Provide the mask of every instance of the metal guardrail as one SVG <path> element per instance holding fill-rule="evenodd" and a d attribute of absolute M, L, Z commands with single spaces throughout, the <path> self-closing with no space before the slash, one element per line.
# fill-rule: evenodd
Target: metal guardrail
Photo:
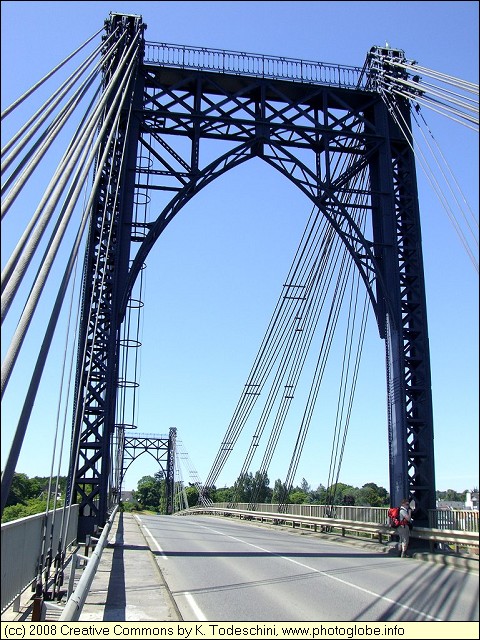
<path fill-rule="evenodd" d="M 61 621 L 78 621 L 79 618 L 100 561 L 103 550 L 107 543 L 108 537 L 117 512 L 119 507 L 116 505 L 111 514 L 103 530 L 91 557 L 87 559 L 87 564 L 84 570 L 75 590 L 67 601 L 59 619 Z M 73 572 L 76 566 L 72 566 Z"/>
<path fill-rule="evenodd" d="M 384 524 L 388 523 L 388 507 L 352 506 L 337 505 L 333 506 L 310 504 L 287 504 L 286 513 L 293 515 L 300 515 L 320 517 L 332 517 L 347 520 Z M 479 532 L 479 512 L 475 510 L 461 510 L 435 509 L 428 512 L 429 528 L 469 531 Z M 268 512 L 279 512 L 279 504 L 257 503 L 252 506 L 248 503 L 231 503 L 223 502 L 210 505 L 220 508 L 232 508 Z"/>
<path fill-rule="evenodd" d="M 172 44 L 145 42 L 144 64 L 156 64 L 168 67 L 206 71 L 214 71 L 227 74 L 240 75 L 248 75 L 257 77 L 325 85 L 351 89 L 367 89 L 367 79 L 366 74 L 362 74 L 362 68 L 354 66 L 349 66 L 267 55 Z"/>
<path fill-rule="evenodd" d="M 38 562 L 42 552 L 42 544 L 45 513 L 41 513 L 5 523 L 1 525 L 1 609 L 2 613 L 19 598 L 24 591 L 31 585 L 37 576 Z M 53 536 L 49 546 L 56 550 L 58 546 L 63 508 L 48 512 L 46 527 L 46 531 L 50 533 L 53 519 Z M 75 543 L 77 534 L 79 505 L 73 505 L 70 509 L 66 539 L 66 547 Z"/>
<path fill-rule="evenodd" d="M 356 532 L 369 535 L 381 542 L 395 533 L 395 529 L 391 529 L 387 524 L 381 524 L 374 522 L 343 520 L 338 518 L 320 517 L 304 515 L 242 509 L 232 509 L 215 506 L 216 507 L 193 507 L 177 515 L 185 515 L 207 513 L 220 514 L 226 516 L 235 516 L 251 520 L 279 522 L 289 522 L 293 526 L 304 524 L 313 527 L 316 532 L 319 527 L 329 531 L 340 530 L 342 537 L 348 532 Z M 479 542 L 479 532 L 415 527 L 411 533 L 411 538 L 429 541 L 432 548 L 436 543 L 441 543 L 455 546 L 456 550 L 461 546 L 465 546 L 477 549 L 478 554 Z"/>

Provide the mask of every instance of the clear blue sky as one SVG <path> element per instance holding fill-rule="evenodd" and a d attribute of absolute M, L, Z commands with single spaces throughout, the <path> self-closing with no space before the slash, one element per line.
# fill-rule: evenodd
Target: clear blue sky
<path fill-rule="evenodd" d="M 310 203 L 280 176 L 259 164 L 247 164 L 199 194 L 169 227 L 147 259 L 145 309 L 143 324 L 138 432 L 163 434 L 174 426 L 202 480 L 207 476 L 248 374 L 310 210 Z M 147 41 L 202 46 L 361 66 L 371 46 L 389 43 L 423 66 L 478 84 L 478 2 L 2 2 L 2 110 L 102 26 L 110 11 L 141 14 L 147 26 Z M 419 192 L 422 221 L 433 387 L 436 477 L 437 489 L 471 490 L 478 485 L 478 276 L 426 178 L 419 172 Z M 357 487 L 371 481 L 389 489 L 384 352 L 372 316 L 340 480 Z M 478 134 L 429 111 L 422 111 L 478 222 Z M 32 418 L 17 470 L 32 475 L 48 475 L 57 407 L 56 378 L 61 365 L 62 345 L 58 343 L 52 355 L 47 379 Z M 320 399 L 295 482 L 305 478 L 313 488 L 327 481 L 331 436 Z M 39 336 L 35 332 L 8 390 L 2 408 L 2 467 L 9 448 Z M 288 427 L 269 473 L 272 485 L 276 478 L 284 479 L 291 457 L 288 452 L 296 429 Z M 249 428 L 219 479 L 218 486 L 232 485 L 241 466 L 253 427 Z M 139 477 L 156 472 L 154 461 L 142 455 L 127 474 L 125 489 L 135 488 Z M 35 187 L 12 219 L 17 229 L 36 207 Z M 2 267 L 8 257 L 13 236 L 7 225 L 2 235 Z M 2 328 L 2 358 L 9 341 L 10 323 Z M 21 124 L 13 118 L 6 128 L 14 132 Z M 334 394 L 333 383 L 325 395 Z"/>

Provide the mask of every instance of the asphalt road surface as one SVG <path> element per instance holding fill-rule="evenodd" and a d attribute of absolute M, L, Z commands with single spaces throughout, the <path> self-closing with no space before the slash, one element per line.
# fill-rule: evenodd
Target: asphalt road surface
<path fill-rule="evenodd" d="M 170 590 L 185 621 L 407 621 L 479 621 L 479 588 L 478 573 L 414 559 L 393 557 L 361 546 L 340 543 L 272 527 L 267 528 L 232 519 L 201 516 L 142 516 L 139 520 Z"/>

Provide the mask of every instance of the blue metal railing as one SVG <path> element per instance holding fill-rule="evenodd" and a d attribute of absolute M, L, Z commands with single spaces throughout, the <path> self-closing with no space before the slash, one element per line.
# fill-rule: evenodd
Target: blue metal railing
<path fill-rule="evenodd" d="M 242 75 L 249 75 L 257 77 L 325 85 L 351 89 L 365 89 L 368 79 L 360 67 L 342 65 L 266 55 L 171 44 L 145 42 L 145 50 L 144 63 L 152 65 L 156 64 L 169 67 L 213 71 L 227 74 Z"/>

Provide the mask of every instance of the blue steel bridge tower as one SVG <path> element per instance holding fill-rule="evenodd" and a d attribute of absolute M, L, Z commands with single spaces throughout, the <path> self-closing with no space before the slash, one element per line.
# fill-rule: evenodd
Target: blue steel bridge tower
<path fill-rule="evenodd" d="M 104 66 L 105 119 L 110 125 L 98 154 L 97 173 L 99 184 L 92 212 L 84 268 L 83 297 L 76 381 L 76 402 L 73 428 L 71 489 L 80 507 L 80 539 L 105 522 L 120 493 L 111 471 L 115 459 L 114 442 L 124 442 L 126 426 L 117 422 L 116 411 L 120 374 L 121 330 L 135 283 L 155 242 L 180 209 L 216 178 L 253 158 L 260 158 L 297 186 L 327 220 L 348 250 L 367 288 L 381 337 L 385 342 L 391 501 L 398 502 L 403 496 L 416 501 L 416 523 L 427 526 L 429 509 L 435 508 L 433 429 L 430 364 L 419 208 L 412 141 L 403 133 L 378 92 L 377 78 L 388 69 L 390 76 L 401 73 L 388 67 L 390 59 L 402 59 L 403 51 L 373 48 L 363 69 L 209 49 L 145 43 L 142 16 L 111 13 L 105 24 L 105 52 L 116 43 L 116 62 Z M 359 200 L 366 204 L 369 217 L 368 232 L 361 229 L 356 214 Z M 144 204 L 153 192 L 161 203 L 151 218 L 146 217 Z M 396 107 L 406 123 L 410 123 L 409 101 L 398 97 Z M 173 456 L 167 470 L 173 484 Z M 217 153 L 202 154 L 207 145 Z"/>

